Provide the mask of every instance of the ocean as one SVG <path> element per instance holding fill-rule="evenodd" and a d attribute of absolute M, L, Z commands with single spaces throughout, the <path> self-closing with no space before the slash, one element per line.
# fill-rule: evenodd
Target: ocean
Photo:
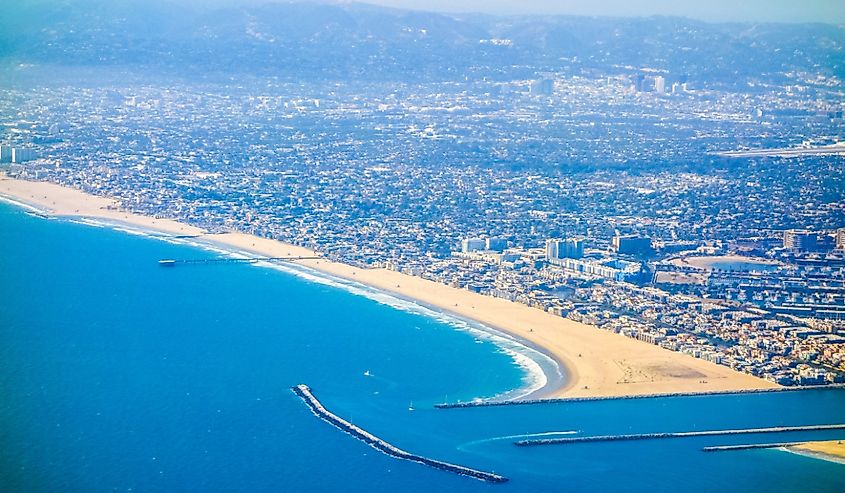
<path fill-rule="evenodd" d="M 701 453 L 701 446 L 813 439 L 845 439 L 845 431 L 810 432 L 562 445 L 524 448 L 512 445 L 517 438 L 551 433 L 614 434 L 845 423 L 845 390 L 820 390 L 771 394 L 668 398 L 437 410 L 434 403 L 514 395 L 538 386 L 537 368 L 549 368 L 535 352 L 382 294 L 252 264 L 157 266 L 160 258 L 208 258 L 220 253 L 93 224 L 36 217 L 10 204 L 0 205 L 0 492 L 197 491 L 421 491 L 556 491 L 845 492 L 845 466 L 774 449 L 716 453 Z M 289 387 L 307 383 L 328 409 L 407 451 L 504 475 L 510 482 L 495 486 L 386 456 L 316 418 Z"/>

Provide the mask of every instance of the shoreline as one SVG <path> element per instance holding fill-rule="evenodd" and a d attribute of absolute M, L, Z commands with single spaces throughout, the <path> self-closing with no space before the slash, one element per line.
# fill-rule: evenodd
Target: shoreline
<path fill-rule="evenodd" d="M 816 459 L 845 465 L 845 440 L 827 440 L 823 441 L 809 441 L 785 447 L 782 448 L 788 452 Z"/>
<path fill-rule="evenodd" d="M 841 440 L 835 440 L 813 441 L 798 441 L 767 443 L 759 443 L 732 445 L 714 446 L 706 446 L 702 448 L 702 452 L 725 452 L 770 449 L 786 452 L 801 456 L 845 465 L 845 443 Z"/>
<path fill-rule="evenodd" d="M 780 388 L 776 384 L 680 353 L 674 352 L 513 302 L 476 293 L 386 269 L 363 269 L 325 259 L 299 261 L 295 265 L 311 271 L 313 276 L 321 275 L 359 285 L 457 320 L 474 329 L 506 339 L 541 354 L 557 364 L 562 379 L 553 379 L 540 364 L 547 382 L 539 388 L 519 397 L 506 398 L 521 389 L 515 389 L 499 396 L 500 400 L 587 397 L 636 396 L 694 392 L 701 393 L 770 388 Z M 29 206 L 57 217 L 97 220 L 142 230 L 166 239 L 170 236 L 197 236 L 188 242 L 233 249 L 269 257 L 315 255 L 311 250 L 277 241 L 239 233 L 210 234 L 199 228 L 168 219 L 156 218 L 118 210 L 116 201 L 46 182 L 33 182 L 9 178 L 0 172 L 0 194 L 19 206 Z M 509 349 L 493 341 L 500 348 L 507 353 Z"/>
<path fill-rule="evenodd" d="M 517 388 L 486 398 L 476 398 L 470 402 L 504 403 L 508 402 L 551 398 L 543 397 L 567 388 L 569 383 L 565 375 L 572 371 L 552 353 L 545 348 L 505 330 L 445 309 L 396 292 L 378 288 L 362 283 L 357 280 L 339 276 L 304 264 L 300 261 L 280 263 L 269 261 L 259 261 L 255 265 L 277 270 L 303 278 L 310 282 L 317 282 L 344 289 L 354 295 L 361 296 L 402 311 L 406 311 L 435 319 L 451 326 L 456 330 L 466 331 L 474 336 L 479 333 L 506 354 L 528 373 L 533 373 L 529 364 L 520 362 L 517 356 L 527 359 L 536 365 L 539 373 L 544 382 L 535 388 Z M 205 234 L 185 244 L 236 255 L 261 256 L 263 253 L 244 249 L 227 250 L 231 245 L 205 239 Z M 525 350 L 536 353 L 547 360 L 546 365 L 525 354 Z M 504 347 L 503 340 L 521 348 Z M 386 298 L 408 304 L 404 306 L 389 302 Z M 549 366 L 553 367 L 554 375 L 550 375 Z"/>

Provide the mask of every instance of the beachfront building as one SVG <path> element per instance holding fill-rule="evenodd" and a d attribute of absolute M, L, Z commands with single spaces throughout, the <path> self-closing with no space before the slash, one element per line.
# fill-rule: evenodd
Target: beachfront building
<path fill-rule="evenodd" d="M 32 160 L 36 159 L 36 154 L 33 149 L 16 147 L 11 148 L 11 163 L 21 163 Z"/>
<path fill-rule="evenodd" d="M 12 146 L 0 144 L 0 163 L 7 163 L 11 162 L 12 158 Z"/>
<path fill-rule="evenodd" d="M 799 251 L 812 251 L 816 250 L 818 243 L 818 236 L 815 232 L 804 230 L 788 230 L 784 232 L 783 243 L 783 248 Z"/>
<path fill-rule="evenodd" d="M 37 158 L 35 150 L 30 148 L 14 147 L 10 145 L 0 144 L 0 163 L 21 163 L 33 160 Z"/>

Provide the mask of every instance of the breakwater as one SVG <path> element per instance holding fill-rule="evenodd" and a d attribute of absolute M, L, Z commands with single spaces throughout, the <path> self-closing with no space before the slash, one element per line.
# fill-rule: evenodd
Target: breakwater
<path fill-rule="evenodd" d="M 719 430 L 690 431 L 686 432 L 672 432 L 637 434 L 605 435 L 574 437 L 566 437 L 542 439 L 535 439 L 521 440 L 514 443 L 518 446 L 530 446 L 560 444 L 567 444 L 591 442 L 620 441 L 658 439 L 679 438 L 707 436 L 716 436 L 767 433 L 773 433 L 803 431 L 845 430 L 845 424 L 825 424 L 823 425 L 789 426 L 760 428 Z"/>
<path fill-rule="evenodd" d="M 327 410 L 313 394 L 308 385 L 300 384 L 290 389 L 305 402 L 316 416 L 343 431 L 366 443 L 372 447 L 392 457 L 419 463 L 438 469 L 473 478 L 479 480 L 494 483 L 501 483 L 509 480 L 504 477 L 496 474 L 436 460 L 410 453 L 400 449 L 345 420 Z"/>
<path fill-rule="evenodd" d="M 754 389 L 725 390 L 721 391 L 700 391 L 665 393 L 656 393 L 633 395 L 605 396 L 570 397 L 539 399 L 528 399 L 504 401 L 482 400 L 465 402 L 445 403 L 435 404 L 434 408 L 443 409 L 519 405 L 527 405 L 584 402 L 619 400 L 630 400 L 671 397 L 690 397 L 724 395 L 735 395 L 792 392 L 811 390 L 840 390 L 845 389 L 845 384 L 781 387 Z"/>
<path fill-rule="evenodd" d="M 808 443 L 806 441 L 782 442 L 775 443 L 753 444 L 727 445 L 723 446 L 713 446 L 703 447 L 701 451 L 708 452 L 731 451 L 739 450 L 760 449 L 787 447 Z"/>

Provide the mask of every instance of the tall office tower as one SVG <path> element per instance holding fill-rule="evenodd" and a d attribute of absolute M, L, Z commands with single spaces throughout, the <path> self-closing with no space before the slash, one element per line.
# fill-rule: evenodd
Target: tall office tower
<path fill-rule="evenodd" d="M 664 77 L 660 76 L 656 76 L 654 80 L 654 88 L 656 92 L 660 94 L 664 94 L 666 90 L 666 82 Z"/>
<path fill-rule="evenodd" d="M 836 248 L 841 250 L 845 250 L 845 228 L 841 228 L 837 230 L 836 235 Z"/>
<path fill-rule="evenodd" d="M 645 89 L 645 74 L 636 74 L 632 80 L 634 90 L 638 92 L 643 92 Z"/>

